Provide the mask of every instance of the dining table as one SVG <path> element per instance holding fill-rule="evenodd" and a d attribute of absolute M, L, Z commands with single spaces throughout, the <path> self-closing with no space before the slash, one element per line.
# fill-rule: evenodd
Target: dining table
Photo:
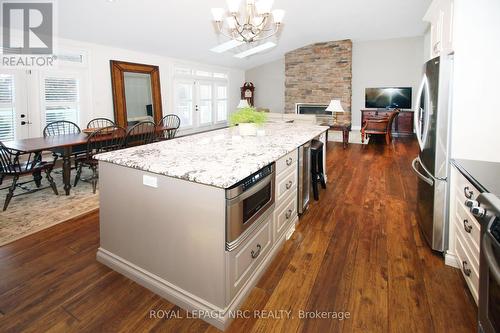
<path fill-rule="evenodd" d="M 3 142 L 6 147 L 28 153 L 40 153 L 44 151 L 51 151 L 60 154 L 62 157 L 62 174 L 65 194 L 69 196 L 71 189 L 71 158 L 74 153 L 82 153 L 86 151 L 89 136 L 90 135 L 82 132 L 75 134 L 68 134 L 42 137 L 26 138 Z M 155 129 L 157 133 L 175 129 L 173 128 L 160 126 Z M 109 135 L 103 135 L 93 140 L 104 140 L 109 139 Z M 143 134 L 138 132 L 137 135 Z"/>

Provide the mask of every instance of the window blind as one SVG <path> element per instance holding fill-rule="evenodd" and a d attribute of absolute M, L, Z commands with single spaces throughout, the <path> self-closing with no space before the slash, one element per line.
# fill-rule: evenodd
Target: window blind
<path fill-rule="evenodd" d="M 79 109 L 79 99 L 78 78 L 47 77 L 44 80 L 45 92 L 44 90 L 45 112 L 45 119 L 47 124 L 56 121 L 64 120 L 78 123 Z"/>
<path fill-rule="evenodd" d="M 0 141 L 6 141 L 13 140 L 15 133 L 15 121 L 14 88 L 14 79 L 13 75 L 1 74 L 0 77 Z"/>

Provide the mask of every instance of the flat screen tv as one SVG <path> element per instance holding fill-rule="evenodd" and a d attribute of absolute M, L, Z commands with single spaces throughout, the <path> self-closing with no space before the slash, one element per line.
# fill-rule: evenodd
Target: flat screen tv
<path fill-rule="evenodd" d="M 389 108 L 412 109 L 412 87 L 390 87 L 388 88 L 365 88 L 365 108 Z"/>

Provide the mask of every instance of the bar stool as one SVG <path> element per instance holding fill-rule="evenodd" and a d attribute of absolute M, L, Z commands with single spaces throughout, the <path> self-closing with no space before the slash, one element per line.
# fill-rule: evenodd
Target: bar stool
<path fill-rule="evenodd" d="M 318 140 L 312 140 L 311 145 L 311 171 L 312 183 L 314 199 L 317 201 L 319 200 L 318 185 L 318 181 L 320 182 L 323 189 L 326 189 L 326 184 L 324 176 L 323 163 L 323 146 L 324 146 L 322 142 Z"/>

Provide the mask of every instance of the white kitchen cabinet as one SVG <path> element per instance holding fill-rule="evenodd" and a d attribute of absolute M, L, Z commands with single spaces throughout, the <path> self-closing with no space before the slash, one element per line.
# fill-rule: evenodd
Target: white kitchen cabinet
<path fill-rule="evenodd" d="M 431 4 L 424 17 L 423 20 L 430 23 L 430 59 L 441 55 L 446 55 L 453 52 L 453 19 L 454 5 L 453 0 L 434 0 Z"/>
<path fill-rule="evenodd" d="M 460 269 L 476 303 L 478 299 L 479 283 L 478 277 L 479 273 L 480 243 L 480 224 L 470 212 L 469 208 L 465 204 L 467 199 L 475 200 L 480 191 L 471 184 L 454 165 L 451 169 L 450 186 L 449 239 L 449 249 L 446 254 L 446 263 Z"/>

